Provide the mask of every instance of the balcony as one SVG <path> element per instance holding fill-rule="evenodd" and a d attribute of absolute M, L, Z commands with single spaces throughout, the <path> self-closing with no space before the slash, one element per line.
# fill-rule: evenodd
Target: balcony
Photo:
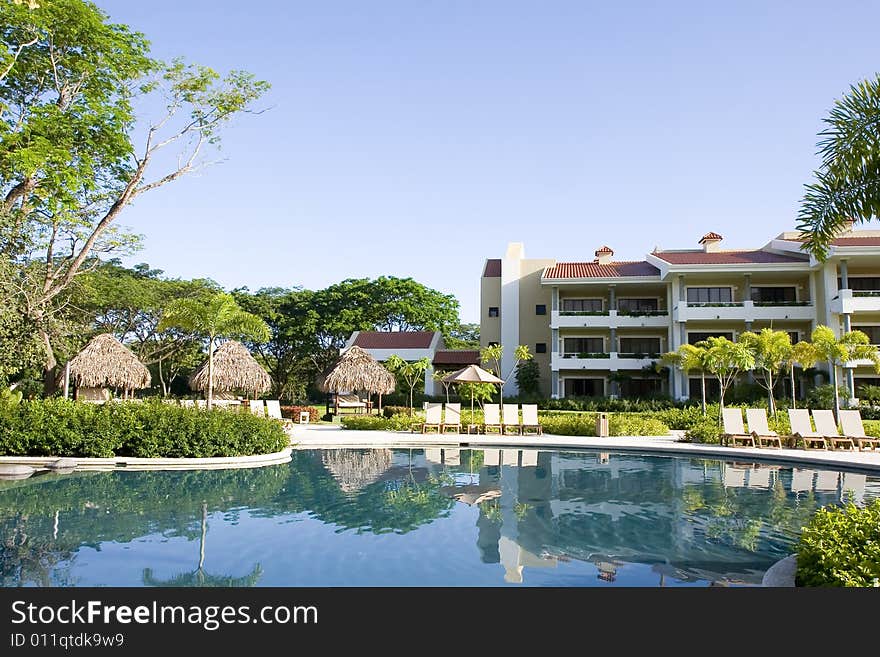
<path fill-rule="evenodd" d="M 640 370 L 649 365 L 659 358 L 660 354 L 641 354 L 610 352 L 606 353 L 567 353 L 553 352 L 551 356 L 551 367 L 552 371 L 567 370 L 604 370 L 608 371 L 629 370 Z"/>
<path fill-rule="evenodd" d="M 859 312 L 880 312 L 880 290 L 862 290 L 840 289 L 837 297 L 833 298 L 830 305 L 830 309 L 832 313 L 841 314 L 851 314 Z"/>
<path fill-rule="evenodd" d="M 555 329 L 566 328 L 654 328 L 666 328 L 669 324 L 669 315 L 667 310 L 638 313 L 622 313 L 616 310 L 600 312 L 552 311 L 551 316 L 551 328 Z"/>
<path fill-rule="evenodd" d="M 716 320 L 739 321 L 747 322 L 765 320 L 782 320 L 811 321 L 815 319 L 815 306 L 810 302 L 758 302 L 748 300 L 744 301 L 709 303 L 693 303 L 679 302 L 673 312 L 673 319 L 677 322 L 708 320 Z"/>

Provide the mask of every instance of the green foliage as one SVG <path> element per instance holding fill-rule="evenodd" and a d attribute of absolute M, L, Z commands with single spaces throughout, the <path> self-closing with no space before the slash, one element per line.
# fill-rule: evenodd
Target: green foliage
<path fill-rule="evenodd" d="M 832 385 L 820 385 L 808 390 L 805 400 L 808 408 L 813 409 L 833 409 L 835 404 L 835 387 Z"/>
<path fill-rule="evenodd" d="M 797 549 L 797 570 L 796 581 L 799 586 L 844 587 L 880 587 L 880 500 L 876 500 L 866 508 L 860 508 L 851 503 L 842 508 L 828 507 L 819 510 L 802 532 Z"/>
<path fill-rule="evenodd" d="M 409 390 L 409 406 L 412 410 L 413 402 L 413 392 L 416 386 L 423 382 L 425 372 L 431 365 L 431 361 L 426 357 L 413 362 L 406 361 L 396 354 L 393 354 L 385 363 L 386 368 L 393 373 L 401 380 L 405 383 Z"/>
<path fill-rule="evenodd" d="M 521 395 L 538 397 L 541 393 L 540 380 L 540 368 L 536 361 L 530 358 L 518 364 L 516 370 L 516 379 L 519 391 Z"/>
<path fill-rule="evenodd" d="M 864 428 L 867 435 L 876 437 L 880 437 L 880 420 L 865 420 L 863 423 Z"/>
<path fill-rule="evenodd" d="M 876 405 L 880 404 L 880 386 L 864 384 L 857 387 L 858 396 L 861 400 L 870 404 Z"/>
<path fill-rule="evenodd" d="M 584 436 L 596 436 L 596 413 L 584 413 L 566 412 L 564 413 L 545 413 L 539 414 L 539 420 L 545 433 L 559 435 Z M 616 436 L 666 435 L 670 432 L 668 427 L 658 419 L 636 414 L 625 414 L 615 413 L 609 415 L 609 435 Z"/>
<path fill-rule="evenodd" d="M 444 342 L 447 349 L 472 349 L 476 350 L 480 348 L 480 324 L 459 324 L 458 328 L 448 330 L 448 333 L 444 333 Z"/>
<path fill-rule="evenodd" d="M 733 342 L 724 337 L 709 337 L 701 346 L 705 347 L 706 351 L 704 360 L 706 369 L 716 376 L 720 387 L 720 402 L 723 409 L 725 394 L 741 372 L 752 369 L 755 365 L 755 357 L 746 344 L 739 342 Z"/>
<path fill-rule="evenodd" d="M 416 413 L 411 417 L 407 414 L 399 414 L 394 414 L 389 417 L 368 415 L 354 415 L 343 417 L 340 421 L 344 429 L 356 430 L 379 431 L 409 431 L 413 425 L 423 421 L 424 417 L 424 413 Z"/>
<path fill-rule="evenodd" d="M 309 422 L 317 422 L 320 418 L 320 412 L 316 407 L 312 406 L 290 405 L 280 406 L 282 417 L 294 420 L 295 422 L 299 422 L 300 413 L 305 412 L 309 413 Z"/>
<path fill-rule="evenodd" d="M 685 437 L 688 441 L 709 444 L 719 444 L 722 430 L 717 420 L 705 417 L 688 427 L 685 433 Z"/>
<path fill-rule="evenodd" d="M 847 94 L 836 101 L 828 117 L 824 119 L 827 128 L 818 134 L 821 138 L 818 154 L 823 158 L 820 169 L 814 173 L 815 181 L 807 185 L 799 214 L 798 228 L 806 235 L 805 248 L 821 261 L 826 258 L 830 244 L 848 220 L 867 221 L 880 215 L 880 88 L 880 74 L 851 86 Z"/>
<path fill-rule="evenodd" d="M 754 367 L 757 381 L 767 392 L 769 399 L 771 411 L 775 411 L 775 402 L 773 392 L 778 377 L 786 363 L 790 362 L 793 354 L 793 349 L 790 336 L 786 331 L 775 330 L 770 328 L 764 328 L 758 333 L 748 331 L 743 333 L 739 337 L 739 342 L 743 343 L 751 352 L 754 358 Z"/>
<path fill-rule="evenodd" d="M 158 399 L 141 403 L 129 402 L 97 405 L 57 399 L 47 399 L 13 404 L 0 404 L 0 454 L 26 456 L 112 457 L 117 456 L 146 457 L 192 457 L 237 456 L 278 452 L 289 444 L 288 438 L 279 422 L 233 411 L 191 409 L 159 403 Z"/>

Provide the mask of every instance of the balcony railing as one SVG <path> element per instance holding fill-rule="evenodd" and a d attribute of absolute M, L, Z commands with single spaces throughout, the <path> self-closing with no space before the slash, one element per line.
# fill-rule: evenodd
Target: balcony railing
<path fill-rule="evenodd" d="M 686 303 L 688 307 L 742 307 L 745 303 L 741 301 L 721 302 L 694 302 L 688 301 Z"/>
<path fill-rule="evenodd" d="M 635 317 L 644 316 L 665 316 L 669 314 L 669 311 L 665 309 L 660 309 L 656 310 L 618 310 L 618 315 L 621 316 Z"/>
<path fill-rule="evenodd" d="M 565 352 L 561 354 L 562 358 L 594 359 L 608 359 L 611 357 L 611 353 L 597 352 Z"/>
<path fill-rule="evenodd" d="M 618 352 L 617 354 L 618 358 L 637 359 L 659 359 L 661 355 L 660 353 L 627 352 Z"/>
<path fill-rule="evenodd" d="M 880 290 L 853 290 L 851 294 L 855 297 L 880 297 Z"/>
<path fill-rule="evenodd" d="M 803 306 L 809 306 L 813 303 L 810 301 L 763 301 L 755 300 L 753 302 L 756 307 L 769 307 L 778 306 L 782 307 Z"/>
<path fill-rule="evenodd" d="M 558 312 L 560 316 L 608 316 L 610 311 L 569 311 L 563 310 Z"/>

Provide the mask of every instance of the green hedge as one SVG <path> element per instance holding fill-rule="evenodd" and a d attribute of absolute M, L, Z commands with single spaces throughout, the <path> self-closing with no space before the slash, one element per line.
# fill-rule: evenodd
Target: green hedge
<path fill-rule="evenodd" d="M 797 551 L 797 567 L 796 582 L 800 586 L 855 587 L 880 587 L 880 500 L 876 500 L 865 508 L 859 508 L 851 503 L 844 507 L 827 507 L 818 511 L 801 535 Z"/>
<path fill-rule="evenodd" d="M 207 457 L 252 455 L 278 452 L 289 444 L 289 439 L 280 422 L 230 410 L 206 410 L 163 404 L 157 401 L 111 403 L 99 405 L 56 399 L 47 399 L 0 405 L 0 455 L 33 456 L 108 457 L 118 456 L 141 457 Z"/>

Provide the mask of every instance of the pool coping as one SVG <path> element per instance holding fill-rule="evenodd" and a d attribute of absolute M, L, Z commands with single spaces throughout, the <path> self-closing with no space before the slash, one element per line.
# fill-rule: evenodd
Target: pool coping
<path fill-rule="evenodd" d="M 97 471 L 120 470 L 135 471 L 160 470 L 233 469 L 261 467 L 286 463 L 292 459 L 293 445 L 275 453 L 257 455 L 230 457 L 167 458 L 121 457 L 102 458 L 84 457 L 40 457 L 0 456 L 0 464 L 32 466 L 36 471 L 49 470 L 50 465 L 63 458 L 77 462 L 74 471 Z"/>
<path fill-rule="evenodd" d="M 853 452 L 845 450 L 823 451 L 720 446 L 680 441 L 677 434 L 662 436 L 618 437 L 562 436 L 547 434 L 536 436 L 495 436 L 459 434 L 413 434 L 406 432 L 349 430 L 338 428 L 303 428 L 299 425 L 294 428 L 295 444 L 294 449 L 320 449 L 400 447 L 422 448 L 428 446 L 451 446 L 480 448 L 579 449 L 669 454 L 715 458 L 725 460 L 777 463 L 812 466 L 824 466 L 875 474 L 880 472 L 880 452 Z"/>

